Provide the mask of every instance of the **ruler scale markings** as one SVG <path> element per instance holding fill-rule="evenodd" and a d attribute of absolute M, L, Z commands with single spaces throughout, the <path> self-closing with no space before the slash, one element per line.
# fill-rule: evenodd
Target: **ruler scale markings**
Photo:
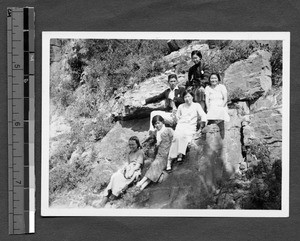
<path fill-rule="evenodd" d="M 29 111 L 29 147 L 28 151 L 29 173 L 29 199 L 34 201 L 35 195 L 35 186 L 34 163 L 34 130 L 35 126 L 34 121 L 35 116 L 34 95 L 34 82 L 35 60 L 35 51 L 34 47 L 35 29 L 34 23 L 35 17 L 34 9 L 29 7 L 28 12 L 28 18 L 29 22 L 28 23 L 29 33 L 28 37 L 29 41 L 29 85 L 29 95 L 30 99 L 29 106 L 30 106 Z M 35 210 L 35 202 L 29 202 L 29 232 L 35 232 L 34 226 Z"/>
<path fill-rule="evenodd" d="M 30 116 L 34 111 L 34 105 L 31 111 L 31 99 L 28 98 L 31 87 L 30 79 L 30 75 L 34 76 L 34 46 L 34 8 L 7 8 L 7 54 L 8 68 L 7 70 L 8 90 L 8 154 L 9 198 L 9 234 L 21 234 L 34 232 L 34 154 L 30 155 L 30 132 L 34 132 L 34 122 L 32 126 L 28 121 L 32 117 Z M 32 101 L 34 102 L 34 91 Z"/>

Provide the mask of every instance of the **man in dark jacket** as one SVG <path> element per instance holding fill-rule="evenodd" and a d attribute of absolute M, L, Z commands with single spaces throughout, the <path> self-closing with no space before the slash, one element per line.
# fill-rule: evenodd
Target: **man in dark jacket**
<path fill-rule="evenodd" d="M 168 82 L 170 87 L 160 94 L 149 98 L 143 101 L 142 102 L 143 105 L 158 102 L 164 100 L 165 100 L 165 111 L 152 111 L 150 115 L 150 130 L 154 130 L 154 128 L 151 123 L 152 123 L 152 120 L 153 116 L 157 115 L 161 115 L 164 119 L 165 120 L 165 124 L 172 126 L 175 124 L 175 117 L 177 109 L 180 104 L 184 103 L 183 94 L 186 88 L 178 86 L 178 82 L 177 75 L 175 74 L 170 74 L 168 77 Z"/>
<path fill-rule="evenodd" d="M 188 75 L 188 80 L 186 83 L 186 88 L 188 89 L 192 89 L 194 93 L 195 97 L 195 102 L 199 102 L 202 107 L 204 111 L 206 111 L 205 100 L 205 91 L 204 93 L 205 88 L 209 83 L 208 79 L 210 74 L 208 65 L 202 61 L 202 55 L 200 51 L 198 50 L 194 50 L 191 54 L 192 62 L 193 60 L 194 64 L 189 70 Z"/>

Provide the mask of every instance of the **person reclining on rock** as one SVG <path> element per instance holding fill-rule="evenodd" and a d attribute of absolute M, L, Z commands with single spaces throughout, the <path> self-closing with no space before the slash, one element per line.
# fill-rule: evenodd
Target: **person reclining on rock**
<path fill-rule="evenodd" d="M 194 62 L 194 65 L 189 69 L 188 74 L 188 80 L 186 83 L 186 89 L 192 89 L 193 93 L 194 93 L 195 99 L 194 101 L 200 104 L 203 110 L 206 112 L 205 99 L 205 88 L 208 84 L 209 70 L 209 66 L 205 63 L 202 60 L 202 55 L 200 51 L 198 50 L 193 50 L 191 54 L 192 61 Z"/>
<path fill-rule="evenodd" d="M 196 133 L 197 127 L 198 119 L 201 118 L 200 129 L 204 127 L 207 121 L 207 117 L 200 104 L 193 101 L 194 94 L 192 90 L 186 90 L 183 95 L 185 103 L 181 104 L 178 108 L 176 115 L 177 120 L 177 124 L 175 130 L 174 135 L 170 149 L 166 171 L 170 171 L 171 169 L 172 160 L 177 158 L 177 162 L 182 162 L 183 157 L 186 153 L 187 146 L 193 139 Z"/>
<path fill-rule="evenodd" d="M 173 129 L 169 127 L 165 127 L 164 120 L 161 115 L 155 115 L 152 120 L 152 124 L 156 130 L 155 130 L 154 134 L 156 137 L 157 153 L 155 157 L 155 159 L 151 164 L 145 175 L 135 186 L 141 189 L 139 190 L 143 190 L 151 181 L 154 182 L 158 182 L 158 181 L 163 173 L 163 170 L 166 168 L 169 151 L 173 137 Z"/>
<path fill-rule="evenodd" d="M 154 128 L 151 123 L 152 123 L 153 116 L 158 115 L 162 116 L 164 120 L 166 125 L 172 126 L 177 123 L 174 120 L 174 119 L 177 109 L 180 104 L 184 103 L 183 97 L 183 93 L 186 89 L 183 87 L 178 86 L 178 82 L 177 75 L 175 74 L 170 74 L 168 77 L 168 83 L 170 87 L 160 94 L 149 98 L 147 99 L 142 101 L 142 105 L 144 105 L 157 102 L 164 100 L 165 100 L 166 111 L 152 111 L 150 115 L 150 126 L 149 130 L 154 132 Z"/>
<path fill-rule="evenodd" d="M 104 197 L 100 206 L 104 206 L 108 199 L 111 194 L 117 197 L 127 189 L 130 184 L 139 179 L 144 162 L 144 154 L 141 148 L 140 142 L 137 136 L 133 136 L 129 138 L 128 146 L 130 150 L 128 154 L 128 158 L 127 162 L 124 167 L 119 170 L 111 176 L 110 181 L 108 185 L 104 191 Z"/>

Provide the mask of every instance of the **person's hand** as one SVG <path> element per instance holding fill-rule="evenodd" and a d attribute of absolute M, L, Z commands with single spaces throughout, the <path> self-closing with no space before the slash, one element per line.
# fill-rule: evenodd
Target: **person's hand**
<path fill-rule="evenodd" d="M 169 98 L 170 102 L 169 102 L 171 107 L 173 108 L 171 109 L 176 109 L 176 106 L 174 101 L 170 99 Z"/>
<path fill-rule="evenodd" d="M 177 110 L 178 109 L 174 108 L 172 110 L 172 116 L 173 114 L 176 118 L 176 114 Z"/>
<path fill-rule="evenodd" d="M 202 130 L 204 128 L 206 123 L 203 121 L 201 121 L 200 124 L 200 130 Z"/>

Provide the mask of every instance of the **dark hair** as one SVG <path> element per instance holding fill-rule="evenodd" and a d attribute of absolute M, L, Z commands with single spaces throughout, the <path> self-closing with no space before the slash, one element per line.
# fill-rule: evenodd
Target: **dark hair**
<path fill-rule="evenodd" d="M 139 149 L 143 148 L 142 147 L 139 140 L 137 136 L 131 136 L 129 139 L 129 141 L 135 141 Z"/>
<path fill-rule="evenodd" d="M 218 79 L 219 82 L 221 82 L 221 78 L 219 73 L 214 72 L 210 74 L 209 78 L 208 79 L 210 84 L 210 80 L 212 75 L 216 75 Z"/>
<path fill-rule="evenodd" d="M 195 54 L 196 55 L 201 59 L 202 59 L 202 55 L 200 51 L 199 50 L 195 50 L 191 52 L 191 56 L 192 58 Z"/>
<path fill-rule="evenodd" d="M 162 122 L 164 125 L 165 123 L 164 118 L 163 117 L 159 115 L 155 115 L 152 119 L 152 125 L 154 126 L 158 120 L 159 121 Z"/>
<path fill-rule="evenodd" d="M 183 98 L 188 94 L 190 94 L 194 99 L 194 94 L 192 90 L 185 90 L 183 93 Z"/>
<path fill-rule="evenodd" d="M 169 83 L 170 79 L 175 78 L 177 81 L 177 75 L 175 74 L 171 74 L 169 75 L 168 76 L 168 81 Z"/>

